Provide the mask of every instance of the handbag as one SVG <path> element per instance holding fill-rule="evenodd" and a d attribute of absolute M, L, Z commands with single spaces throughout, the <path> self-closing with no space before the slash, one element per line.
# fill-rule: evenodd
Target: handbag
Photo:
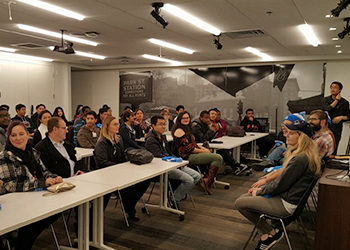
<path fill-rule="evenodd" d="M 126 152 L 128 160 L 132 163 L 139 165 L 146 164 L 152 162 L 152 161 L 154 157 L 152 153 L 145 149 L 131 149 L 133 150 L 129 150 Z"/>
<path fill-rule="evenodd" d="M 232 126 L 227 129 L 227 135 L 233 137 L 244 137 L 246 134 L 243 126 Z"/>
<path fill-rule="evenodd" d="M 76 187 L 75 185 L 67 182 L 61 182 L 63 183 L 56 184 L 48 187 L 46 190 L 50 192 L 48 193 L 43 194 L 43 196 L 48 196 L 56 194 L 61 192 L 65 192 L 70 190 Z"/>

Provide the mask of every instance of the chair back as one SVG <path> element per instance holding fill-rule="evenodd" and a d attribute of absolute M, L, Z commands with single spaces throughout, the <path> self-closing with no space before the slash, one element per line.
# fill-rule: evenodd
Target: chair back
<path fill-rule="evenodd" d="M 318 181 L 320 177 L 315 177 L 309 186 L 299 202 L 296 209 L 295 210 L 292 216 L 294 219 L 298 219 L 300 215 L 301 215 L 308 200 L 309 196 L 310 196 L 313 189 Z"/>

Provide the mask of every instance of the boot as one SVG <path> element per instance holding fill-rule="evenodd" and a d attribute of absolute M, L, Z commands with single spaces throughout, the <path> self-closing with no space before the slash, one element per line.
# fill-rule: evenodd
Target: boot
<path fill-rule="evenodd" d="M 216 175 L 219 169 L 218 167 L 214 166 L 210 166 L 208 177 L 206 182 L 205 180 L 205 183 L 207 190 L 209 194 L 212 194 L 210 190 L 214 183 Z"/>

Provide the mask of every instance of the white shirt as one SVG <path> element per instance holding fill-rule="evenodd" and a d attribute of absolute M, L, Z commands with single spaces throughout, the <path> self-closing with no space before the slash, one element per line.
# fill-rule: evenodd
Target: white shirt
<path fill-rule="evenodd" d="M 69 162 L 71 170 L 71 176 L 74 176 L 75 173 L 74 172 L 75 162 L 71 160 L 69 155 L 65 147 L 64 146 L 64 141 L 60 142 L 56 142 L 54 141 L 49 137 L 54 146 L 65 159 Z"/>

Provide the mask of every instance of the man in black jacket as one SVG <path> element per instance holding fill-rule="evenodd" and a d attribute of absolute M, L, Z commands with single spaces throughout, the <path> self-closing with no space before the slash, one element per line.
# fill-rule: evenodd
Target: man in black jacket
<path fill-rule="evenodd" d="M 336 156 L 339 143 L 341 139 L 343 124 L 344 121 L 350 120 L 350 116 L 349 103 L 346 99 L 342 98 L 340 94 L 344 86 L 339 82 L 333 82 L 330 86 L 330 91 L 331 95 L 323 98 L 322 102 L 323 106 L 323 110 L 328 111 L 329 115 L 332 120 L 332 122 L 329 127 L 333 133 L 335 138 L 336 144 L 336 149 L 333 154 Z"/>
<path fill-rule="evenodd" d="M 197 121 L 193 121 L 192 126 L 193 131 L 197 143 L 203 143 L 207 141 L 209 142 L 213 139 L 214 139 L 217 133 L 219 128 L 218 124 L 212 124 L 210 119 L 209 112 L 205 110 L 203 110 L 200 114 L 199 120 Z M 233 157 L 231 157 L 228 150 L 222 149 L 223 150 L 218 150 L 217 153 L 220 154 L 223 158 L 226 164 L 230 165 L 235 175 L 239 175 L 240 174 L 244 171 L 248 169 L 247 165 L 238 163 Z"/>
<path fill-rule="evenodd" d="M 148 134 L 146 138 L 145 146 L 147 150 L 151 152 L 155 157 L 161 158 L 167 156 L 172 156 L 170 148 L 165 135 L 162 135 L 165 131 L 166 122 L 163 116 L 156 115 L 151 118 L 151 124 L 153 129 Z M 186 195 L 192 188 L 200 179 L 200 174 L 197 172 L 186 166 L 173 170 L 169 172 L 169 179 L 179 180 L 181 183 L 177 188 L 174 193 L 175 199 L 179 209 L 179 202 L 186 197 Z"/>
<path fill-rule="evenodd" d="M 261 127 L 259 121 L 254 118 L 254 113 L 253 109 L 250 108 L 246 110 L 246 114 L 245 118 L 241 121 L 241 126 L 244 126 L 244 130 L 247 132 L 262 132 Z M 272 148 L 275 144 L 273 140 L 269 137 L 267 136 L 257 140 L 257 143 L 260 157 L 263 158 L 263 157 L 268 155 L 268 153 Z"/>
<path fill-rule="evenodd" d="M 75 153 L 74 145 L 70 142 L 65 139 L 68 131 L 65 123 L 62 118 L 56 117 L 52 117 L 48 122 L 47 126 L 48 128 L 48 133 L 45 139 L 44 139 L 34 147 L 40 152 L 40 157 L 44 164 L 49 170 L 49 171 L 58 175 L 64 178 L 68 178 L 76 175 L 83 174 L 86 170 L 85 165 L 82 161 L 78 162 L 76 158 Z M 76 221 L 78 218 L 78 210 L 76 206 L 75 210 L 76 214 Z M 77 236 L 77 221 L 74 224 L 76 234 Z M 92 234 L 92 230 L 90 230 L 90 238 Z M 90 229 L 92 228 L 90 225 Z"/>
<path fill-rule="evenodd" d="M 65 140 L 67 132 L 67 128 L 65 122 L 60 118 L 56 117 L 52 117 L 48 122 L 48 136 L 39 143 L 37 144 L 36 148 L 41 154 L 41 158 L 46 167 L 52 172 L 64 178 L 68 178 L 72 176 L 81 174 L 86 170 L 84 164 L 81 162 L 77 162 L 75 154 L 75 148 L 73 144 Z"/>

